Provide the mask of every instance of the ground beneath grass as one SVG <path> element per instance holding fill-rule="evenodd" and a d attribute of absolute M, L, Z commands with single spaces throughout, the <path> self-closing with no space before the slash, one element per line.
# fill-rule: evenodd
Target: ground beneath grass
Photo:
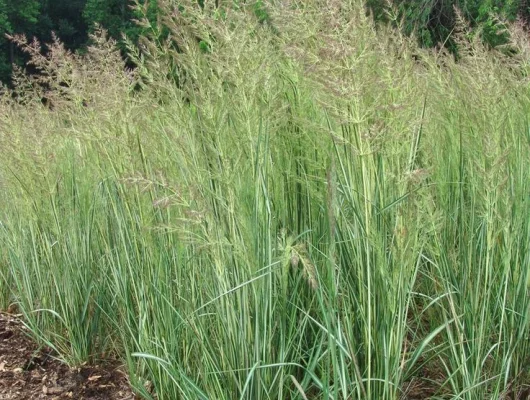
<path fill-rule="evenodd" d="M 58 399 L 123 400 L 129 400 L 136 399 L 128 384 L 126 375 L 115 362 L 110 362 L 100 365 L 72 369 L 53 358 L 53 354 L 48 349 L 40 349 L 26 336 L 24 327 L 16 317 L 10 314 L 0 313 L 0 400 Z"/>
<path fill-rule="evenodd" d="M 140 397 L 135 396 L 129 386 L 126 374 L 120 367 L 119 363 L 110 361 L 100 365 L 72 369 L 55 359 L 52 352 L 48 349 L 41 349 L 26 335 L 24 326 L 17 317 L 11 314 L 0 312 L 0 400 L 22 400 L 45 399 L 55 400 L 66 399 L 97 400 L 138 400 Z M 403 400 L 423 400 L 433 398 L 436 394 L 442 375 L 437 368 L 422 368 L 421 374 L 405 384 Z M 510 400 L 530 400 L 530 385 L 522 384 L 518 390 L 509 391 L 503 399 Z M 448 398 L 441 394 L 440 398 Z"/>

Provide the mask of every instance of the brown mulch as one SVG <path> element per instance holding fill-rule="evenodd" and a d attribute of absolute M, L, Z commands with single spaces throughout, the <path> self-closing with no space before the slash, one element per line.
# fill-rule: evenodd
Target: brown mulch
<path fill-rule="evenodd" d="M 137 399 L 128 385 L 127 377 L 116 362 L 107 362 L 101 365 L 80 367 L 72 369 L 54 358 L 50 350 L 39 350 L 36 344 L 30 340 L 24 332 L 25 328 L 15 316 L 0 312 L 0 400 L 67 399 L 100 400 L 130 400 Z"/>

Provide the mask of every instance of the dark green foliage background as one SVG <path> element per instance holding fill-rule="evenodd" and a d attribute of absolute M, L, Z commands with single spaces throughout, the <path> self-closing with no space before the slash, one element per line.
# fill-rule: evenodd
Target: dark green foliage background
<path fill-rule="evenodd" d="M 144 4 L 149 20 L 156 20 L 158 8 L 156 0 L 75 0 L 0 0 L 0 80 L 8 83 L 13 63 L 23 65 L 26 60 L 21 52 L 6 38 L 6 34 L 24 34 L 29 37 L 36 37 L 42 42 L 51 41 L 51 31 L 55 32 L 64 44 L 71 50 L 82 51 L 88 44 L 90 31 L 98 24 L 107 29 L 112 37 L 119 39 L 125 34 L 134 41 L 142 34 L 142 30 L 133 21 L 140 16 L 130 6 Z M 366 3 L 370 11 L 377 20 L 386 23 L 400 24 L 407 33 L 415 33 L 423 46 L 431 47 L 441 43 L 450 49 L 453 47 L 451 36 L 456 20 L 455 6 L 461 10 L 463 17 L 473 26 L 482 27 L 482 39 L 489 45 L 494 46 L 501 44 L 506 40 L 499 20 L 515 21 L 518 17 L 523 21 L 530 21 L 530 1 L 526 0 L 393 0 L 394 10 L 389 13 L 387 0 L 367 0 Z M 250 0 L 255 2 L 261 19 L 267 18 L 265 1 L 259 0 Z"/>
<path fill-rule="evenodd" d="M 384 21 L 394 19 L 396 23 L 401 23 L 407 33 L 415 33 L 423 46 L 431 47 L 441 43 L 452 50 L 452 34 L 457 17 L 455 9 L 459 9 L 463 18 L 473 27 L 477 27 L 481 29 L 482 38 L 486 44 L 494 47 L 505 42 L 507 38 L 504 36 L 502 25 L 504 21 L 514 22 L 518 17 L 524 22 L 530 21 L 530 2 L 526 0 L 399 0 L 393 0 L 396 13 L 390 16 L 385 10 L 385 1 L 377 0 L 368 0 L 367 3 L 377 19 Z"/>
<path fill-rule="evenodd" d="M 121 39 L 124 34 L 135 41 L 142 33 L 142 29 L 135 24 L 133 20 L 143 17 L 131 7 L 145 5 L 146 0 L 16 0 L 0 0 L 0 80 L 8 83 L 12 68 L 12 64 L 25 65 L 26 58 L 6 37 L 6 35 L 23 34 L 30 38 L 36 37 L 42 44 L 52 41 L 52 32 L 54 32 L 67 48 L 73 51 L 83 51 L 89 43 L 89 33 L 94 30 L 97 24 L 108 30 L 109 34 L 116 39 Z M 156 20 L 157 10 L 157 0 L 150 0 L 146 8 L 147 17 L 152 20 Z"/>

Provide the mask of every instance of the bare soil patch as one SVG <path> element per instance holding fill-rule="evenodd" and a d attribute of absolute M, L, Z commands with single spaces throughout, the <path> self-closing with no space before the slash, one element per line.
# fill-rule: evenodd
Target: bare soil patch
<path fill-rule="evenodd" d="M 49 349 L 38 349 L 37 345 L 26 335 L 24 326 L 15 316 L 0 312 L 0 400 L 66 399 L 107 400 L 132 400 L 137 398 L 129 387 L 126 375 L 120 368 L 119 364 L 114 361 L 105 362 L 100 365 L 82 367 L 73 369 L 55 359 Z"/>

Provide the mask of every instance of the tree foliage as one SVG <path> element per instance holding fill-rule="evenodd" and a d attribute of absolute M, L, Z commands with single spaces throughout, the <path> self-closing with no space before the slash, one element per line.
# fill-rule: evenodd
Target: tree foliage
<path fill-rule="evenodd" d="M 133 16 L 133 12 L 130 7 L 127 0 L 87 0 L 83 13 L 83 18 L 89 26 L 89 29 L 94 29 L 94 23 L 104 26 L 113 37 L 118 37 L 123 33 L 129 31 L 134 24 L 132 21 Z"/>
<path fill-rule="evenodd" d="M 519 18 L 525 21 L 530 21 L 530 7 L 525 0 L 393 0 L 393 10 L 389 13 L 383 0 L 368 0 L 367 4 L 377 20 L 388 22 L 393 19 L 394 23 L 401 24 L 406 33 L 410 34 L 415 33 L 422 46 L 431 47 L 440 43 L 449 48 L 453 47 L 452 35 L 459 19 L 459 15 L 480 33 L 483 41 L 493 47 L 505 43 L 506 39 L 504 26 L 504 22 L 512 22 Z"/>
<path fill-rule="evenodd" d="M 9 21 L 5 0 L 0 0 L 0 48 L 5 48 L 6 44 L 6 39 L 5 34 L 11 33 L 12 29 Z M 0 77 L 6 76 L 9 72 L 8 59 L 8 55 L 4 52 L 0 52 Z"/>

